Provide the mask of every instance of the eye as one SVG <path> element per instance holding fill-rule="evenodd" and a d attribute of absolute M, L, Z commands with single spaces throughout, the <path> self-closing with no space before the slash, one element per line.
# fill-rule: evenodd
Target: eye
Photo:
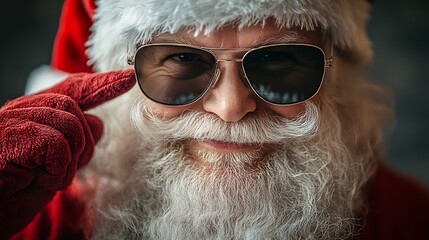
<path fill-rule="evenodd" d="M 287 64 L 285 63 L 292 64 L 297 64 L 298 61 L 293 54 L 283 51 L 256 51 L 254 52 L 248 56 L 246 61 L 250 64 L 250 63 L 259 64 Z"/>
<path fill-rule="evenodd" d="M 266 52 L 262 52 L 258 55 L 260 61 L 272 62 L 287 61 L 291 61 L 296 62 L 296 60 L 293 55 L 290 54 L 285 52 L 278 52 L 268 51 Z"/>
<path fill-rule="evenodd" d="M 178 62 L 187 62 L 198 61 L 202 60 L 196 55 L 191 53 L 181 53 L 177 54 L 170 56 L 170 58 Z"/>

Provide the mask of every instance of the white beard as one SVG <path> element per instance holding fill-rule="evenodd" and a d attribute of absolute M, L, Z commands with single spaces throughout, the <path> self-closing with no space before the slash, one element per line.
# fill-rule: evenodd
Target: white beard
<path fill-rule="evenodd" d="M 100 179 L 94 201 L 92 238 L 97 239 L 342 239 L 351 238 L 356 234 L 362 200 L 360 189 L 364 183 L 368 160 L 351 152 L 342 139 L 340 122 L 334 109 L 324 105 L 322 115 L 313 103 L 307 104 L 306 112 L 294 120 L 288 120 L 270 113 L 253 113 L 238 123 L 224 123 L 211 114 L 189 113 L 170 121 L 163 121 L 157 118 L 145 108 L 144 102 L 138 102 L 131 110 L 134 124 L 140 135 L 138 157 L 126 165 L 127 179 Z M 190 151 L 185 143 L 185 139 L 211 139 L 249 143 L 275 143 L 276 147 L 262 155 L 260 151 L 236 154 L 232 153 L 224 154 L 207 151 Z M 98 169 L 87 169 L 87 175 L 96 177 L 103 172 L 103 163 L 98 163 Z M 99 160 L 106 162 L 112 159 Z"/>

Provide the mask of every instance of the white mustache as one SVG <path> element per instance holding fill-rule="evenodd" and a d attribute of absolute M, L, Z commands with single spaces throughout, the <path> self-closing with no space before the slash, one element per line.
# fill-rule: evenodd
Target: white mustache
<path fill-rule="evenodd" d="M 147 107 L 143 100 L 134 104 L 131 118 L 134 125 L 141 133 L 146 133 L 150 132 L 152 136 L 143 136 L 144 139 L 151 140 L 168 139 L 172 141 L 177 141 L 186 139 L 209 140 L 242 143 L 284 143 L 290 140 L 305 139 L 311 137 L 316 133 L 320 120 L 320 115 L 319 110 L 315 104 L 310 102 L 306 104 L 306 110 L 294 119 L 288 119 L 272 113 L 266 112 L 253 113 L 238 122 L 224 122 L 214 114 L 199 112 L 187 112 L 180 116 L 169 120 L 165 120 L 161 119 L 154 114 L 152 110 Z"/>

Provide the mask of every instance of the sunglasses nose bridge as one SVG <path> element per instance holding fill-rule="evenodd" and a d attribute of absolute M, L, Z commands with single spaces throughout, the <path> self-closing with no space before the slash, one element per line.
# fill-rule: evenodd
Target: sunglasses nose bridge
<path fill-rule="evenodd" d="M 220 77 L 221 71 L 219 67 L 219 62 L 227 62 L 240 63 L 240 74 L 239 72 L 240 78 L 245 85 L 246 86 L 251 88 L 250 85 L 250 84 L 245 73 L 245 71 L 243 63 L 243 58 L 235 58 L 233 59 L 216 59 L 216 68 L 212 83 L 209 85 L 211 85 L 210 88 L 215 88 L 218 82 Z"/>
<path fill-rule="evenodd" d="M 244 60 L 240 58 L 234 58 L 232 59 L 217 59 L 217 62 L 235 62 L 240 63 Z"/>

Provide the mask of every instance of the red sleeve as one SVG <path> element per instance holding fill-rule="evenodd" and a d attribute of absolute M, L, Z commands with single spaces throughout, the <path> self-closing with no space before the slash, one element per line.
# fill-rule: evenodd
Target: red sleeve
<path fill-rule="evenodd" d="M 86 48 L 85 44 L 89 38 L 90 32 L 90 28 L 93 22 L 92 20 L 95 7 L 93 0 L 66 0 L 63 7 L 59 26 L 54 45 L 51 65 L 59 70 L 71 73 L 80 72 L 93 72 L 92 66 L 87 66 L 88 58 L 85 52 Z"/>
<path fill-rule="evenodd" d="M 398 174 L 389 169 L 385 166 L 380 166 L 375 176 L 368 189 L 368 207 L 366 216 L 360 239 L 362 240 L 373 239 L 382 240 L 386 239 L 423 240 L 429 239 L 429 193 L 426 187 L 409 177 Z"/>
<path fill-rule="evenodd" d="M 71 240 L 78 240 L 85 239 L 85 229 L 90 229 L 88 226 L 88 222 L 86 217 L 85 204 L 80 200 L 78 190 L 72 185 L 67 191 L 57 192 L 54 198 L 32 221 L 29 225 L 20 232 L 11 238 L 13 240 L 55 240 L 59 239 L 64 240 L 70 239 Z"/>

